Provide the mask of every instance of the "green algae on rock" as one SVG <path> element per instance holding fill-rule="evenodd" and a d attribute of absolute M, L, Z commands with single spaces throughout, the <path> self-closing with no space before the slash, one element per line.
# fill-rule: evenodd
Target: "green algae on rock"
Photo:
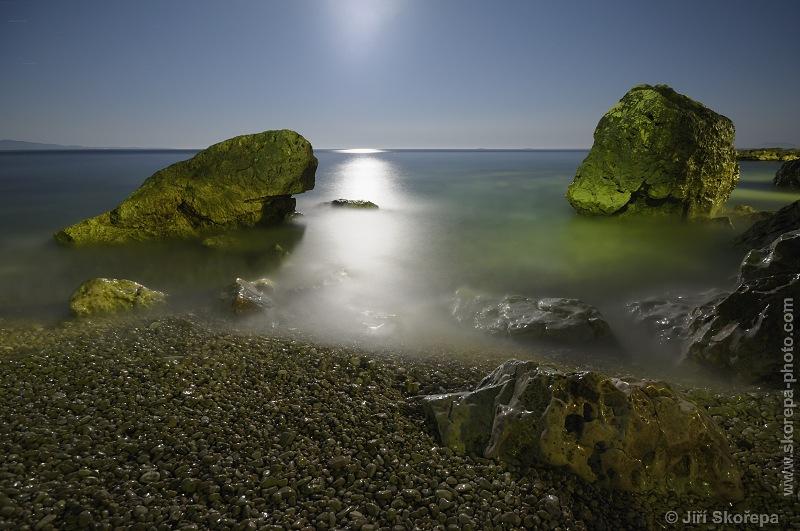
<path fill-rule="evenodd" d="M 594 143 L 590 152 L 579 168 L 567 192 L 568 201 L 581 215 L 663 214 L 689 218 L 713 216 L 720 212 L 739 179 L 739 172 L 734 145 L 735 130 L 732 121 L 665 85 L 640 85 L 633 88 L 602 117 L 594 133 Z"/>
<path fill-rule="evenodd" d="M 295 200 L 290 195 L 313 189 L 317 161 L 310 143 L 298 133 L 288 130 L 278 130 L 235 137 L 211 146 L 188 160 L 179 162 L 160 170 L 147 179 L 141 187 L 114 209 L 61 230 L 54 236 L 58 242 L 71 245 L 118 244 L 147 240 L 194 239 L 211 232 L 278 223 L 295 210 Z"/>
<path fill-rule="evenodd" d="M 83 283 L 72 295 L 70 301 L 70 308 L 73 314 L 79 317 L 84 317 L 101 314 L 110 314 L 125 311 L 148 308 L 163 303 L 166 297 L 164 293 L 150 289 L 136 282 L 125 279 L 94 278 Z"/>
<path fill-rule="evenodd" d="M 540 463 L 567 468 L 588 482 L 626 491 L 691 493 L 728 500 L 743 499 L 741 475 L 732 456 L 724 433 L 704 410 L 664 383 L 646 380 L 630 382 L 590 372 L 567 373 L 543 368 L 532 362 L 510 360 L 488 375 L 474 391 L 427 396 L 421 399 L 426 416 L 433 421 L 443 444 L 459 452 L 526 466 Z"/>

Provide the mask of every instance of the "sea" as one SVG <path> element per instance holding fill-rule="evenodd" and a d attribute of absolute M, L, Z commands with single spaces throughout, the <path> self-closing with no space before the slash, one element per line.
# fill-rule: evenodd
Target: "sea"
<path fill-rule="evenodd" d="M 223 294 L 234 279 L 270 278 L 276 285 L 273 309 L 248 318 L 248 326 L 294 331 L 332 343 L 352 344 L 373 342 L 422 348 L 475 341 L 477 336 L 452 317 L 454 293 L 461 288 L 492 296 L 513 295 L 578 298 L 600 309 L 621 341 L 636 342 L 639 335 L 626 307 L 633 301 L 732 287 L 744 251 L 731 245 L 735 230 L 652 220 L 578 217 L 564 196 L 586 150 L 386 150 L 369 152 L 316 151 L 319 162 L 315 189 L 297 196 L 297 215 L 284 225 L 256 231 L 252 236 L 264 244 L 242 251 L 211 250 L 196 243 L 146 244 L 115 248 L 77 249 L 58 246 L 51 235 L 62 227 L 113 208 L 158 169 L 192 156 L 195 151 L 131 150 L 0 152 L 0 318 L 56 323 L 69 318 L 68 298 L 80 283 L 94 276 L 128 278 L 168 293 L 170 311 L 225 311 Z M 771 182 L 780 162 L 741 162 L 741 179 L 728 204 L 747 204 L 761 210 L 775 210 L 800 198 L 800 194 L 774 190 Z M 380 207 L 373 210 L 334 209 L 327 203 L 338 198 L 371 200 Z"/>

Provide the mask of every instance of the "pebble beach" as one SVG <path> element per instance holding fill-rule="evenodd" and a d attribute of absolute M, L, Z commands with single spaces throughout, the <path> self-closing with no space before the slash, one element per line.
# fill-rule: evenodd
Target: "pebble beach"
<path fill-rule="evenodd" d="M 47 327 L 2 322 L 0 333 L 0 529 L 644 529 L 665 528 L 665 512 L 699 510 L 778 514 L 781 529 L 800 526 L 798 503 L 778 493 L 781 452 L 778 442 L 781 409 L 779 392 L 754 389 L 723 393 L 700 387 L 683 389 L 692 400 L 705 406 L 725 431 L 744 476 L 745 500 L 733 506 L 709 500 L 611 492 L 586 483 L 564 470 L 545 467 L 522 469 L 490 460 L 459 455 L 439 445 L 417 402 L 419 395 L 470 389 L 500 362 L 496 359 L 443 351 L 407 353 L 315 345 L 301 338 L 274 337 L 223 328 L 191 315 L 67 322 Z"/>

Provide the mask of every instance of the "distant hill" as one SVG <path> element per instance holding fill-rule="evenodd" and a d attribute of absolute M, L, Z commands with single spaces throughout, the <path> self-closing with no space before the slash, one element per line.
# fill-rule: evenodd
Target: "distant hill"
<path fill-rule="evenodd" d="M 737 149 L 737 158 L 740 160 L 763 161 L 787 161 L 800 159 L 800 149 L 791 149 L 774 147 L 769 148 L 743 149 Z"/>
<path fill-rule="evenodd" d="M 4 139 L 0 141 L 0 150 L 64 150 L 89 149 L 84 146 L 77 146 L 67 145 L 51 144 L 32 142 L 13 140 Z"/>
<path fill-rule="evenodd" d="M 800 147 L 796 144 L 789 143 L 773 142 L 765 143 L 761 144 L 756 148 L 774 148 L 791 149 L 795 149 Z"/>

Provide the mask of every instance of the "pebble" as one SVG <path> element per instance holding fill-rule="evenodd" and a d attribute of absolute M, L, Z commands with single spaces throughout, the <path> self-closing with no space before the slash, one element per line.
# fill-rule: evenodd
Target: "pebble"
<path fill-rule="evenodd" d="M 676 507 L 716 508 L 712 501 L 678 499 L 671 495 L 633 496 L 606 492 L 581 482 L 565 471 L 533 466 L 523 471 L 487 459 L 465 456 L 439 445 L 415 404 L 416 395 L 471 388 L 499 363 L 491 359 L 465 361 L 446 351 L 417 356 L 315 345 L 299 339 L 227 331 L 193 317 L 172 317 L 142 322 L 88 323 L 20 331 L 0 327 L 0 343 L 12 346 L 11 355 L 0 352 L 0 427 L 0 528 L 199 529 L 459 529 L 637 529 L 662 520 L 665 512 Z M 695 400 L 718 413 L 745 473 L 746 510 L 779 513 L 784 528 L 800 526 L 798 502 L 784 500 L 775 490 L 781 455 L 767 426 L 779 427 L 780 395 L 763 391 L 731 395 L 698 390 Z"/>

